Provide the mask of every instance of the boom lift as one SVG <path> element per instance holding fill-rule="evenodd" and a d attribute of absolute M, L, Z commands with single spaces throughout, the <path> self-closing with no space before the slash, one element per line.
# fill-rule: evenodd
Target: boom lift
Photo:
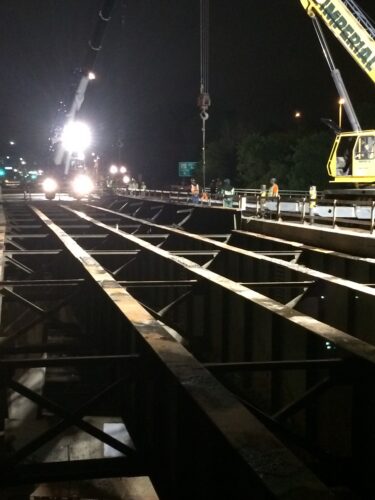
<path fill-rule="evenodd" d="M 344 102 L 344 107 L 350 121 L 353 132 L 338 132 L 327 163 L 327 169 L 332 183 L 339 183 L 365 185 L 375 185 L 375 130 L 362 131 L 341 78 L 339 71 L 335 68 L 317 18 L 322 20 L 358 64 L 367 74 L 375 84 L 375 28 L 371 21 L 354 0 L 300 0 L 307 13 L 312 19 L 316 31 L 331 70 L 332 75 L 339 93 Z"/>

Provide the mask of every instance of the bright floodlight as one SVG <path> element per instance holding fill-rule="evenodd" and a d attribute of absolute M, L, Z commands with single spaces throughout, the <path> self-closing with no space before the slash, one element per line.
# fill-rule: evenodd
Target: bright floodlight
<path fill-rule="evenodd" d="M 49 193 L 57 191 L 58 187 L 57 182 L 52 178 L 46 178 L 43 182 L 42 186 L 45 193 Z"/>
<path fill-rule="evenodd" d="M 123 180 L 124 184 L 128 184 L 130 181 L 130 177 L 127 175 L 126 174 L 123 178 Z"/>
<path fill-rule="evenodd" d="M 78 174 L 74 179 L 72 185 L 73 191 L 76 196 L 81 197 L 89 195 L 94 189 L 94 184 L 91 178 L 84 174 Z"/>
<path fill-rule="evenodd" d="M 92 137 L 90 129 L 87 124 L 78 121 L 76 122 L 70 122 L 66 124 L 63 130 L 61 139 L 64 149 L 70 153 L 82 153 L 90 146 Z"/>
<path fill-rule="evenodd" d="M 109 169 L 110 174 L 117 174 L 118 170 L 118 167 L 115 165 L 111 165 Z"/>
<path fill-rule="evenodd" d="M 95 80 L 96 78 L 96 76 L 94 72 L 89 72 L 88 75 L 89 80 Z"/>
<path fill-rule="evenodd" d="M 120 172 L 121 174 L 125 174 L 127 170 L 125 166 L 121 166 L 120 168 Z"/>

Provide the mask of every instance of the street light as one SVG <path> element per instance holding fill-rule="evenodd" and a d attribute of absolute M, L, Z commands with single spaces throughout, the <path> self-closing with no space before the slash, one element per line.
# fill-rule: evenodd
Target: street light
<path fill-rule="evenodd" d="M 302 113 L 299 111 L 295 111 L 294 116 L 294 118 L 299 119 L 302 117 Z"/>
<path fill-rule="evenodd" d="M 342 108 L 345 103 L 345 100 L 342 98 L 340 98 L 338 102 L 339 106 L 339 127 L 341 130 L 342 126 Z"/>

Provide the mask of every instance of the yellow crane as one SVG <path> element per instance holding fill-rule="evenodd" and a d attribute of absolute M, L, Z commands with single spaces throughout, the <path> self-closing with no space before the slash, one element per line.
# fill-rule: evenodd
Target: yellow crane
<path fill-rule="evenodd" d="M 360 67 L 361 67 L 375 84 L 375 28 L 372 22 L 360 7 L 354 0 L 300 0 L 303 7 L 313 21 L 337 87 L 353 129 L 352 132 L 338 132 L 329 157 L 327 165 L 328 173 L 333 183 L 340 183 L 364 185 L 370 185 L 375 184 L 375 130 L 362 130 L 356 117 L 338 70 L 334 66 L 317 19 L 322 20 Z"/>

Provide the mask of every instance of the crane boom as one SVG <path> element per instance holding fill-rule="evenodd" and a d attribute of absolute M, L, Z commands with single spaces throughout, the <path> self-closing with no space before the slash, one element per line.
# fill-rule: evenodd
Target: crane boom
<path fill-rule="evenodd" d="M 332 78 L 334 82 L 339 95 L 342 101 L 353 131 L 360 131 L 361 127 L 345 85 L 345 84 L 342 78 L 340 70 L 336 67 L 327 43 L 319 21 L 317 17 L 313 16 L 311 18 L 319 41 L 330 70 Z M 341 128 L 341 123 L 339 125 Z"/>
<path fill-rule="evenodd" d="M 375 130 L 362 130 L 357 119 L 339 71 L 335 66 L 319 23 L 320 18 L 360 67 L 361 67 L 375 84 L 375 27 L 370 19 L 354 0 L 300 0 L 303 7 L 313 22 L 314 26 L 340 96 L 343 100 L 345 108 L 352 126 L 353 132 L 338 132 L 327 163 L 327 170 L 332 183 L 341 183 L 341 185 L 354 184 L 359 187 L 373 185 L 375 184 Z"/>
<path fill-rule="evenodd" d="M 91 38 L 88 44 L 89 45 L 84 63 L 81 69 L 81 77 L 74 95 L 71 106 L 67 114 L 67 120 L 72 121 L 74 120 L 84 101 L 86 92 L 90 79 L 90 74 L 93 70 L 97 55 L 100 50 L 106 28 L 110 19 L 111 14 L 116 3 L 116 0 L 103 0 Z M 59 165 L 62 163 L 65 153 L 60 142 L 57 148 L 54 159 L 55 164 Z M 69 164 L 67 159 L 65 167 L 65 174 L 67 174 L 69 170 Z"/>
<path fill-rule="evenodd" d="M 304 8 L 310 17 L 314 17 L 318 15 L 361 68 L 365 71 L 375 84 L 375 28 L 373 24 L 366 14 L 361 10 L 354 0 L 300 0 Z"/>

